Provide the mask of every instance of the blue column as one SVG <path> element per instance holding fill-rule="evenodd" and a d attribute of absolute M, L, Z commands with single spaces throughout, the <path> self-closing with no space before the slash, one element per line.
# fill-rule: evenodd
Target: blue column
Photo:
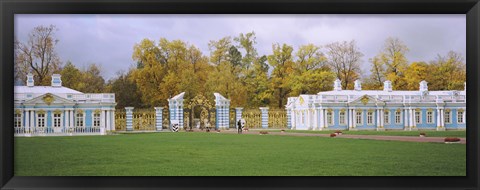
<path fill-rule="evenodd" d="M 237 107 L 239 108 L 235 108 L 236 113 L 235 124 L 235 128 L 239 129 L 238 128 L 238 124 L 237 126 L 238 121 L 242 118 L 242 114 L 243 108 L 241 107 Z"/>
<path fill-rule="evenodd" d="M 290 109 L 286 109 L 287 115 L 286 114 L 287 118 L 287 128 L 290 129 L 291 129 L 292 125 L 291 127 L 291 110 Z M 314 116 L 317 117 L 317 115 Z"/>
<path fill-rule="evenodd" d="M 260 107 L 261 113 L 261 122 L 262 128 L 266 129 L 267 127 L 268 129 L 268 109 L 270 108 L 266 107 Z"/>
<path fill-rule="evenodd" d="M 134 107 L 125 107 L 126 111 L 126 130 L 128 131 L 132 131 L 133 129 L 133 111 Z"/>
<path fill-rule="evenodd" d="M 155 122 L 156 129 L 157 131 L 161 131 L 162 129 L 162 121 L 163 107 L 154 107 L 155 109 L 155 113 L 156 113 L 155 118 L 156 124 Z"/>

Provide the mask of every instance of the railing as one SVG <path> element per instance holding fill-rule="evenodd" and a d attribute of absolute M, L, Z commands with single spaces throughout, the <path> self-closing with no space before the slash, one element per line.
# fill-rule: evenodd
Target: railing
<path fill-rule="evenodd" d="M 246 119 L 245 120 L 245 127 L 248 128 L 261 128 L 261 113 L 259 109 L 247 109 L 242 112 L 242 118 Z"/>
<path fill-rule="evenodd" d="M 133 130 L 150 131 L 156 130 L 155 125 L 155 110 L 153 109 L 137 109 L 136 111 L 135 109 L 132 115 L 133 119 L 132 122 L 133 126 Z"/>
<path fill-rule="evenodd" d="M 106 102 L 110 102 L 114 103 L 115 101 L 115 94 L 113 93 L 94 93 L 80 94 L 76 94 L 61 93 L 57 94 L 54 94 L 57 96 L 74 101 L 95 101 Z M 14 96 L 15 101 L 23 101 L 35 98 L 44 94 L 46 93 L 33 93 L 29 94 L 21 93 L 15 93 Z"/>
<path fill-rule="evenodd" d="M 115 130 L 118 131 L 125 131 L 126 129 L 126 114 L 125 109 L 119 109 L 115 110 Z"/>
<path fill-rule="evenodd" d="M 286 128 L 287 126 L 287 119 L 286 110 L 269 110 L 268 115 L 268 124 L 269 128 Z"/>
<path fill-rule="evenodd" d="M 101 127 L 99 126 L 92 127 L 88 126 L 84 126 L 82 127 L 50 127 L 36 127 L 32 128 L 18 127 L 14 127 L 14 135 L 19 136 L 33 136 L 52 135 L 71 135 L 76 134 L 74 135 L 81 134 L 101 134 Z"/>

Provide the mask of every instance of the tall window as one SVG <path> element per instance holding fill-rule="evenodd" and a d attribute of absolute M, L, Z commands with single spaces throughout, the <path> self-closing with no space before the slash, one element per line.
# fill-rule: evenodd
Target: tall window
<path fill-rule="evenodd" d="M 54 127 L 60 127 L 61 125 L 61 114 L 53 114 L 53 121 Z"/>
<path fill-rule="evenodd" d="M 446 110 L 445 109 L 444 116 L 445 123 L 451 123 L 451 112 Z"/>
<path fill-rule="evenodd" d="M 362 123 L 362 112 L 356 112 L 356 124 L 361 125 Z"/>
<path fill-rule="evenodd" d="M 339 113 L 339 124 L 341 125 L 345 125 L 346 124 L 345 117 L 346 119 L 345 115 L 345 111 L 344 113 L 343 111 Z"/>
<path fill-rule="evenodd" d="M 464 112 L 462 111 L 457 111 L 457 123 L 464 123 Z"/>
<path fill-rule="evenodd" d="M 367 112 L 367 125 L 372 125 L 373 123 L 373 112 Z"/>
<path fill-rule="evenodd" d="M 387 110 L 385 113 L 384 111 L 384 120 L 385 124 L 390 124 L 390 114 Z"/>
<path fill-rule="evenodd" d="M 396 124 L 400 124 L 401 122 L 401 112 L 400 111 L 396 111 L 395 114 L 395 122 Z"/>
<path fill-rule="evenodd" d="M 327 121 L 328 125 L 333 125 L 333 121 L 332 112 L 331 111 L 327 111 Z"/>
<path fill-rule="evenodd" d="M 45 127 L 45 114 L 38 114 L 37 117 L 38 121 L 37 119 L 37 127 L 41 128 Z"/>
<path fill-rule="evenodd" d="M 100 114 L 98 113 L 97 115 L 97 113 L 93 115 L 93 126 L 95 127 L 99 127 L 100 125 Z"/>
<path fill-rule="evenodd" d="M 427 114 L 427 123 L 431 124 L 432 122 L 433 124 L 433 112 L 432 111 L 428 111 Z"/>
<path fill-rule="evenodd" d="M 77 113 L 76 115 L 75 122 L 76 120 L 76 125 L 74 126 L 79 127 L 83 127 L 84 125 L 84 120 L 83 113 Z"/>
<path fill-rule="evenodd" d="M 421 122 L 421 112 L 419 111 L 415 111 L 415 122 L 418 124 L 422 123 Z"/>
<path fill-rule="evenodd" d="M 301 123 L 304 124 L 305 124 L 305 112 L 303 112 L 305 111 L 301 112 Z"/>
<path fill-rule="evenodd" d="M 14 116 L 14 127 L 19 128 L 21 127 L 22 123 L 22 114 L 19 114 L 15 113 Z"/>

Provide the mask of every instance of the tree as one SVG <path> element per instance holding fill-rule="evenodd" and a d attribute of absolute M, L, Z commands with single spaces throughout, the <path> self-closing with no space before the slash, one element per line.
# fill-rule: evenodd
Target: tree
<path fill-rule="evenodd" d="M 133 73 L 131 69 L 128 73 L 122 72 L 117 72 L 117 76 L 109 81 L 107 86 L 106 91 L 111 93 L 115 93 L 115 98 L 117 103 L 116 108 L 119 109 L 130 106 L 137 108 L 144 107 L 144 106 L 141 100 L 141 94 L 136 85 L 134 81 L 130 80 L 130 75 Z"/>
<path fill-rule="evenodd" d="M 363 88 L 366 89 L 377 90 L 382 89 L 383 83 L 386 79 L 385 74 L 385 65 L 378 56 L 372 57 L 374 58 L 369 59 L 369 61 L 372 65 L 370 72 L 371 72 L 370 77 L 368 77 L 365 82 L 364 80 Z"/>
<path fill-rule="evenodd" d="M 55 50 L 56 45 L 59 40 L 55 36 L 55 32 L 58 29 L 53 25 L 48 26 L 37 26 L 29 34 L 27 42 L 15 42 L 15 58 L 16 78 L 18 79 L 26 76 L 27 73 L 32 72 L 34 75 L 35 83 L 38 85 L 49 85 L 51 81 L 51 76 L 54 72 L 58 72 L 61 66 L 61 62 Z"/>
<path fill-rule="evenodd" d="M 293 51 L 293 47 L 286 44 L 281 45 L 279 44 L 272 44 L 273 54 L 268 56 L 268 63 L 274 68 L 272 74 L 271 80 L 271 84 L 276 101 L 276 105 L 278 108 L 282 108 L 286 102 L 287 98 L 287 94 L 289 93 L 291 89 L 288 85 L 289 84 L 288 80 L 293 72 L 293 57 L 292 53 Z"/>
<path fill-rule="evenodd" d="M 342 88 L 345 89 L 353 87 L 353 82 L 359 78 L 361 60 L 363 56 L 356 44 L 357 43 L 353 40 L 349 42 L 345 41 L 341 42 L 336 42 L 326 45 L 328 58 L 327 62 L 330 66 L 332 70 L 336 75 L 336 77 L 342 81 Z"/>
<path fill-rule="evenodd" d="M 422 80 L 426 80 L 429 74 L 431 66 L 424 62 L 412 62 L 407 68 L 404 73 L 405 77 L 405 82 L 406 80 L 407 85 L 405 90 L 419 90 L 419 84 Z"/>
<path fill-rule="evenodd" d="M 465 63 L 461 54 L 453 51 L 449 51 L 446 56 L 437 55 L 437 59 L 431 62 L 431 69 L 429 69 L 429 73 L 426 77 L 426 79 L 429 83 L 429 90 L 464 90 L 464 83 L 466 80 L 466 67 Z"/>
<path fill-rule="evenodd" d="M 331 85 L 335 78 L 335 73 L 332 72 L 326 64 L 327 59 L 324 54 L 320 51 L 320 47 L 312 44 L 308 44 L 299 47 L 299 49 L 296 54 L 296 60 L 293 69 L 295 74 L 290 77 L 289 85 L 293 90 L 288 94 L 291 96 L 297 96 L 301 94 L 312 94 L 331 89 Z"/>
<path fill-rule="evenodd" d="M 409 50 L 405 44 L 401 40 L 397 38 L 390 37 L 385 40 L 383 50 L 379 55 L 381 64 L 386 66 L 384 77 L 392 82 L 392 86 L 394 90 L 401 90 L 406 88 L 406 82 L 404 76 L 404 72 L 408 65 L 408 61 L 405 56 L 405 55 Z"/>
<path fill-rule="evenodd" d="M 217 41 L 210 41 L 208 45 L 211 52 L 210 58 L 210 62 L 214 65 L 220 65 L 220 64 L 228 61 L 228 56 L 231 45 L 231 37 L 225 37 Z"/>
<path fill-rule="evenodd" d="M 101 74 L 101 67 L 95 64 L 90 64 L 88 68 L 83 73 L 83 84 L 85 84 L 82 89 L 79 90 L 86 93 L 101 93 L 104 91 L 105 85 L 105 81 Z"/>
<path fill-rule="evenodd" d="M 83 75 L 81 71 L 77 68 L 73 64 L 71 61 L 67 61 L 66 65 L 63 68 L 60 72 L 60 73 L 62 77 L 62 86 L 70 88 L 79 90 L 79 84 L 82 80 L 83 79 Z"/>

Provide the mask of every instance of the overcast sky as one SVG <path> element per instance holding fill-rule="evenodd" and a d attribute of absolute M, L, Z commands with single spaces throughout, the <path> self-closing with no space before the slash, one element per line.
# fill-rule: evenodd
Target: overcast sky
<path fill-rule="evenodd" d="M 202 50 L 205 55 L 210 55 L 207 44 L 211 40 L 217 40 L 226 36 L 236 36 L 241 33 L 255 31 L 257 39 L 257 48 L 260 55 L 272 53 L 272 43 L 286 43 L 293 46 L 295 51 L 301 45 L 311 43 L 322 46 L 332 42 L 356 40 L 360 50 L 364 55 L 362 68 L 366 74 L 370 68 L 368 60 L 380 52 L 387 37 L 396 37 L 402 40 L 410 50 L 407 54 L 408 61 L 431 61 L 439 54 L 444 55 L 451 50 L 461 53 L 465 59 L 466 51 L 466 16 L 462 15 L 57 15 L 17 15 L 15 17 L 15 36 L 22 42 L 26 42 L 28 34 L 36 26 L 43 25 L 47 26 L 52 24 L 57 26 L 56 37 L 60 40 L 56 49 L 63 63 L 69 60 L 82 69 L 93 62 L 102 66 L 102 75 L 107 79 L 114 77 L 116 72 L 121 70 L 125 71 L 133 65 L 132 52 L 134 44 L 145 38 L 157 41 L 162 37 L 172 40 L 180 39 L 194 45 Z"/>

